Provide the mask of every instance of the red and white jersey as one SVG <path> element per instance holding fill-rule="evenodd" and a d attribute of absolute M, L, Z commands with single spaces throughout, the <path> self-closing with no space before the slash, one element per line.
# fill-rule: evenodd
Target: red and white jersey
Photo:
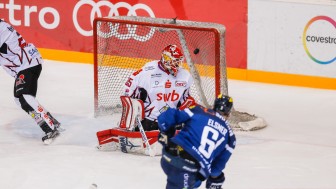
<path fill-rule="evenodd" d="M 134 98 L 140 99 L 144 102 L 145 110 L 145 118 L 152 120 L 156 120 L 159 114 L 164 111 L 169 107 L 176 108 L 184 102 L 189 96 L 189 90 L 193 82 L 193 79 L 188 71 L 180 67 L 178 73 L 175 77 L 164 70 L 161 63 L 158 61 L 153 61 L 149 62 L 139 70 L 133 73 L 128 79 L 125 84 L 125 95 Z"/>
<path fill-rule="evenodd" d="M 9 74 L 14 77 L 16 77 L 17 73 L 23 70 L 37 65 L 42 63 L 43 61 L 40 54 L 36 48 L 33 44 L 27 43 L 25 41 L 22 37 L 11 25 L 0 19 L 0 64 L 5 70 Z"/>

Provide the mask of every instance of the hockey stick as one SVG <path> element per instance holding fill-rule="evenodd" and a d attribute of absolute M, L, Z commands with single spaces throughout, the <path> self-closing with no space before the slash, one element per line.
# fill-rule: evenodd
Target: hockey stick
<path fill-rule="evenodd" d="M 153 150 L 150 145 L 147 137 L 144 130 L 139 118 L 139 116 L 137 116 L 136 119 L 140 133 L 141 133 L 143 142 L 145 143 L 147 151 L 149 155 L 149 156 L 153 157 L 155 156 L 155 152 Z"/>

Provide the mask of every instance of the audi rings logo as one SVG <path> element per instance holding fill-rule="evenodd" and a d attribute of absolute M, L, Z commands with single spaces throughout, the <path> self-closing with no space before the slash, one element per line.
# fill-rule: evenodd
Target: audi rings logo
<path fill-rule="evenodd" d="M 78 32 L 84 36 L 93 36 L 93 29 L 87 30 L 83 29 L 79 24 L 77 16 L 79 11 L 82 6 L 89 5 L 93 8 L 90 13 L 90 22 L 92 25 L 95 15 L 101 17 L 103 16 L 101 10 L 102 7 L 106 7 L 110 9 L 110 10 L 107 16 L 110 17 L 115 16 L 119 16 L 118 8 L 123 8 L 128 10 L 127 16 L 137 16 L 137 10 L 146 11 L 150 17 L 156 17 L 151 9 L 151 8 L 144 4 L 138 3 L 140 4 L 131 5 L 125 2 L 119 2 L 115 4 L 108 1 L 101 1 L 95 2 L 91 0 L 80 0 L 75 6 L 73 12 L 73 19 L 74 25 Z M 119 24 L 115 24 L 109 23 L 109 27 L 110 31 L 107 33 L 97 30 L 99 31 L 98 35 L 102 37 L 107 38 L 114 36 L 120 39 L 130 39 L 132 38 L 139 41 L 146 41 L 151 38 L 154 33 L 154 29 L 150 30 L 148 34 L 144 36 L 140 36 L 136 35 L 136 25 L 127 25 L 128 33 L 126 34 L 122 34 L 118 33 Z"/>

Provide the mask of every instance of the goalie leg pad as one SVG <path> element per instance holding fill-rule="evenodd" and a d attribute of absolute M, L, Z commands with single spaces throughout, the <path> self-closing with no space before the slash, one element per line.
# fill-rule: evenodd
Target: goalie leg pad
<path fill-rule="evenodd" d="M 146 146 L 143 142 L 141 133 L 139 132 L 132 132 L 122 128 L 112 128 L 114 129 L 110 129 L 97 132 L 97 136 L 99 143 L 100 144 L 96 147 L 99 149 L 104 151 L 108 151 L 120 149 L 122 152 L 127 153 L 131 153 L 148 155 L 146 150 Z M 161 155 L 162 147 L 162 145 L 161 145 L 157 142 L 158 140 L 159 131 L 147 131 L 145 133 L 148 139 L 149 144 L 155 153 L 155 155 Z"/>
<path fill-rule="evenodd" d="M 136 124 L 136 120 L 135 120 L 137 116 L 141 116 L 138 118 L 142 120 L 145 116 L 144 111 L 144 105 L 142 101 L 138 99 L 133 99 L 128 96 L 121 96 L 120 98 L 122 103 L 123 111 L 122 109 L 122 114 L 120 122 L 120 128 L 124 128 L 128 130 L 134 130 Z"/>
<path fill-rule="evenodd" d="M 115 129 L 107 129 L 109 130 L 98 131 L 96 134 L 96 135 L 98 139 L 99 145 L 101 145 L 112 142 L 119 142 L 118 138 L 117 138 L 118 136 L 115 131 Z"/>

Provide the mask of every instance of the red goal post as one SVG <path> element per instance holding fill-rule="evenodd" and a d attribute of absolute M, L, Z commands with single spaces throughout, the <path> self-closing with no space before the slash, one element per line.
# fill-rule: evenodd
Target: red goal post
<path fill-rule="evenodd" d="M 95 117 L 103 115 L 121 112 L 121 107 L 120 96 L 124 95 L 123 86 L 130 74 L 139 69 L 147 62 L 160 59 L 162 49 L 169 44 L 175 44 L 181 48 L 185 56 L 185 62 L 182 66 L 189 71 L 194 79 L 194 83 L 191 88 L 191 94 L 198 103 L 206 107 L 212 107 L 215 97 L 220 93 L 228 95 L 228 91 L 225 52 L 225 27 L 221 24 L 158 18 L 118 16 L 119 17 L 97 18 L 93 22 L 94 34 L 94 109 Z M 245 123 L 257 120 L 257 117 L 249 114 L 233 111 L 233 115 L 230 122 L 234 127 L 239 128 L 239 122 Z"/>

